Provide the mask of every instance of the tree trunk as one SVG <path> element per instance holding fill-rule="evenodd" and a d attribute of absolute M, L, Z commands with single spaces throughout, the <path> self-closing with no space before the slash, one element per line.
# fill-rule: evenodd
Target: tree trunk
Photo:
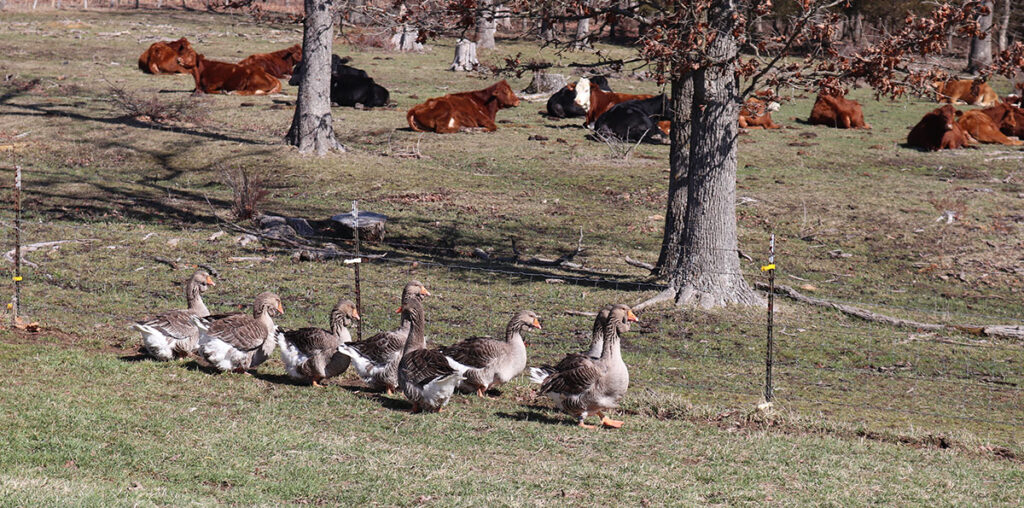
<path fill-rule="evenodd" d="M 419 33 L 417 29 L 408 27 L 407 25 L 402 25 L 392 37 L 391 42 L 393 49 L 404 52 L 413 51 L 423 51 L 423 45 L 417 41 Z"/>
<path fill-rule="evenodd" d="M 992 63 L 992 46 L 993 0 L 982 0 L 981 5 L 989 10 L 987 14 L 978 15 L 977 19 L 980 29 L 983 33 L 982 37 L 972 37 L 968 57 L 967 72 L 974 73 L 987 66 Z"/>
<path fill-rule="evenodd" d="M 664 227 L 663 241 L 658 261 L 655 270 L 659 276 L 669 276 L 678 269 L 681 256 L 680 244 L 685 226 L 685 217 L 687 193 L 687 178 L 689 162 L 689 138 L 691 131 L 690 115 L 692 107 L 693 93 L 693 82 L 691 74 L 680 77 L 673 77 L 671 84 L 671 93 L 672 125 L 670 132 L 670 170 L 668 190 L 668 201 Z"/>
<path fill-rule="evenodd" d="M 466 72 L 474 70 L 479 64 L 476 54 L 476 43 L 465 39 L 459 39 L 455 49 L 455 55 L 452 63 L 449 68 L 449 71 Z"/>
<path fill-rule="evenodd" d="M 590 18 L 584 18 L 577 21 L 576 35 L 573 44 L 574 48 L 581 49 L 590 47 L 589 35 L 590 29 Z M 585 0 L 582 4 L 581 11 L 582 9 L 581 15 L 586 15 L 589 11 L 589 1 Z"/>
<path fill-rule="evenodd" d="M 495 49 L 495 41 L 496 23 L 494 17 L 493 5 L 492 0 L 481 0 L 480 7 L 477 13 L 476 24 L 477 35 L 476 44 L 479 49 Z"/>
<path fill-rule="evenodd" d="M 1004 0 L 1001 21 L 999 29 L 998 48 L 1000 52 L 1005 51 L 1008 46 L 1008 40 L 1007 36 L 1011 15 L 1011 0 Z"/>
<path fill-rule="evenodd" d="M 509 7 L 503 5 L 498 7 L 496 11 L 496 25 L 504 31 L 509 32 L 513 31 L 512 12 Z"/>
<path fill-rule="evenodd" d="M 692 304 L 705 308 L 734 304 L 755 305 L 764 301 L 743 279 L 739 263 L 736 215 L 736 189 L 738 116 L 740 101 L 734 63 L 738 53 L 737 41 L 734 35 L 735 9 L 732 0 L 716 0 L 708 16 L 719 34 L 709 48 L 709 60 L 723 63 L 702 68 L 694 72 L 689 161 L 685 226 L 679 250 L 681 261 L 669 277 L 669 285 L 675 289 L 677 304 Z"/>
<path fill-rule="evenodd" d="M 555 42 L 556 38 L 554 25 L 549 17 L 543 17 L 541 23 L 541 37 L 542 41 L 546 43 Z"/>
<path fill-rule="evenodd" d="M 332 150 L 345 151 L 344 147 L 339 143 L 334 134 L 331 113 L 330 91 L 331 75 L 330 68 L 333 37 L 333 18 L 332 14 L 333 0 L 305 0 L 305 12 L 302 62 L 304 66 L 304 74 L 299 89 L 295 112 L 290 130 L 286 136 L 286 143 L 297 146 L 300 153 L 313 152 L 321 156 Z"/>

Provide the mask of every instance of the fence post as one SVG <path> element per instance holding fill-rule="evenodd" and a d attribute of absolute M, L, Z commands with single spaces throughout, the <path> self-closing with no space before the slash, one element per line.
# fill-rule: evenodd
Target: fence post
<path fill-rule="evenodd" d="M 773 327 L 774 305 L 774 289 L 775 275 L 774 252 L 775 237 L 773 232 L 770 237 L 769 254 L 768 264 L 761 267 L 761 270 L 768 272 L 769 278 L 768 306 L 767 327 L 767 338 L 765 362 L 766 362 L 764 397 L 766 403 L 771 403 L 774 397 L 773 388 L 773 356 L 774 350 Z"/>
<path fill-rule="evenodd" d="M 359 213 L 357 201 L 352 201 L 353 226 L 355 243 L 355 252 L 358 259 L 354 267 L 354 277 L 356 305 L 360 318 L 356 323 L 357 335 L 357 340 L 362 340 L 361 327 L 362 319 L 361 292 L 360 269 L 361 261 Z"/>

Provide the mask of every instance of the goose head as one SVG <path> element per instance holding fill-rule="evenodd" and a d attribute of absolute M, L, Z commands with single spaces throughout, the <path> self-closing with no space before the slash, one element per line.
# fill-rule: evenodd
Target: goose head
<path fill-rule="evenodd" d="M 640 322 L 629 306 L 622 304 L 615 304 L 609 311 L 608 325 L 613 326 L 618 334 L 624 333 L 630 331 L 630 323 Z"/>
<path fill-rule="evenodd" d="M 265 292 L 258 294 L 255 300 L 253 310 L 253 315 L 257 318 L 265 312 L 270 316 L 280 315 L 284 313 L 283 305 L 279 296 L 272 292 Z"/>
<path fill-rule="evenodd" d="M 209 287 L 217 285 L 216 284 L 212 277 L 204 270 L 197 270 L 185 283 L 185 294 L 188 296 L 197 293 L 204 293 Z"/>
<path fill-rule="evenodd" d="M 331 311 L 330 320 L 333 327 L 339 326 L 346 327 L 352 326 L 353 322 L 361 319 L 355 303 L 348 299 L 340 299 Z"/>
<path fill-rule="evenodd" d="M 416 297 L 421 300 L 426 296 L 430 296 L 431 294 L 423 284 L 415 279 L 406 284 L 405 288 L 404 288 L 402 297 L 403 303 L 407 298 Z"/>
<path fill-rule="evenodd" d="M 539 320 L 539 316 L 532 310 L 521 310 L 513 316 L 507 327 L 506 334 L 506 340 L 510 340 L 515 334 L 519 334 L 523 329 L 530 328 L 541 329 L 541 325 Z"/>

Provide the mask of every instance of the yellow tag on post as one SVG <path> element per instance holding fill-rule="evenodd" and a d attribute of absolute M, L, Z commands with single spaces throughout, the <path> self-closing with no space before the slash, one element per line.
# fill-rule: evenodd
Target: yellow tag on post
<path fill-rule="evenodd" d="M 15 276 L 11 278 L 13 279 L 11 280 L 18 282 L 23 280 L 23 277 L 19 276 Z"/>
<path fill-rule="evenodd" d="M 770 265 L 765 265 L 761 267 L 761 271 L 766 271 L 773 270 L 776 268 L 775 264 L 768 264 Z"/>

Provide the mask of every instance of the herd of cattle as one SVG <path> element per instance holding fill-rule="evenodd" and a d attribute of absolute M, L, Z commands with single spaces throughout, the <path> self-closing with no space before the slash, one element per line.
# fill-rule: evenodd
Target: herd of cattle
<path fill-rule="evenodd" d="M 952 149 L 972 146 L 978 143 L 1024 145 L 1018 138 L 1024 137 L 1024 113 L 1018 97 L 1012 96 L 1002 101 L 989 85 L 967 79 L 933 83 L 937 101 L 949 103 L 926 114 L 908 135 L 907 145 L 926 150 Z M 154 43 L 139 57 L 139 68 L 144 72 L 154 74 L 192 74 L 197 93 L 272 94 L 281 91 L 280 78 L 289 77 L 289 85 L 299 85 L 303 75 L 302 52 L 299 45 L 271 53 L 251 55 L 235 64 L 210 60 L 195 51 L 187 39 Z M 666 95 L 628 94 L 613 92 L 605 76 L 592 76 L 567 85 L 550 97 L 546 107 L 548 116 L 556 118 L 585 117 L 585 125 L 603 137 L 628 141 L 663 141 L 670 131 L 671 113 Z M 496 131 L 496 115 L 499 110 L 518 106 L 520 100 L 505 80 L 481 90 L 457 93 L 430 99 L 410 109 L 407 115 L 408 126 L 415 131 L 447 133 L 476 129 Z M 332 54 L 331 69 L 331 101 L 340 106 L 382 107 L 389 104 L 390 93 L 361 70 L 347 65 L 348 61 Z M 816 99 L 807 123 L 845 129 L 869 129 L 859 102 L 822 92 Z M 748 98 L 740 109 L 738 124 L 743 129 L 778 129 L 783 127 L 772 120 L 771 113 L 780 109 L 771 92 L 765 91 Z M 981 106 L 985 109 L 960 111 L 952 106 L 958 103 Z"/>

